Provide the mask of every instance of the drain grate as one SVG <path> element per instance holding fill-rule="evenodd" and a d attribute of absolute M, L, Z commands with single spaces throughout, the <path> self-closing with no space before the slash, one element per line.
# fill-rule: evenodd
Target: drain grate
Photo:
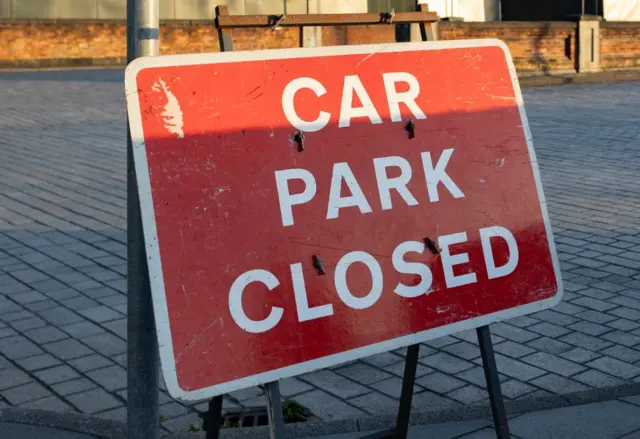
<path fill-rule="evenodd" d="M 227 413 L 222 416 L 220 425 L 224 428 L 237 428 L 261 426 L 268 425 L 268 415 L 266 409 L 258 409 L 256 410 L 247 410 L 240 412 L 231 412 Z M 205 412 L 199 415 L 203 422 L 203 430 L 208 431 L 208 413 Z"/>
<path fill-rule="evenodd" d="M 256 408 L 254 409 L 245 409 L 238 411 L 229 411 L 224 413 L 221 417 L 221 424 L 222 428 L 238 428 L 262 426 L 268 425 L 268 413 L 266 408 Z M 291 410 L 288 413 L 285 407 L 285 423 L 290 423 L 303 422 L 315 419 L 311 413 L 304 407 L 296 403 L 295 409 L 299 412 L 297 416 L 292 416 Z M 202 429 L 208 432 L 208 413 L 205 412 L 198 415 L 202 420 Z"/>

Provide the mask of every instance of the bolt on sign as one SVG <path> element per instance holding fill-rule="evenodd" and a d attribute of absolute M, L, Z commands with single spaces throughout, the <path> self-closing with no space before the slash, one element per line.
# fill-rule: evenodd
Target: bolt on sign
<path fill-rule="evenodd" d="M 307 372 L 548 308 L 561 300 L 560 272 L 522 98 L 508 48 L 497 39 L 167 56 L 135 60 L 126 71 L 126 91 L 158 337 L 165 380 L 171 395 L 187 400 L 199 399 Z"/>

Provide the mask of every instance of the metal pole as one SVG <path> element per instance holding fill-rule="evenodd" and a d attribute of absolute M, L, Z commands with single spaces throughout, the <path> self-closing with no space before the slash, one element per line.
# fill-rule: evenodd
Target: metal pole
<path fill-rule="evenodd" d="M 142 225 L 134 164 L 132 143 L 129 128 L 127 123 L 127 237 L 128 259 L 128 291 L 127 362 L 128 368 L 127 397 L 128 405 L 127 418 L 129 439 L 157 439 L 160 432 L 158 402 L 159 357 L 155 326 L 142 229 Z M 159 15 L 158 0 L 127 0 L 127 57 L 128 63 L 137 57 L 148 56 L 158 55 Z"/>
<path fill-rule="evenodd" d="M 582 4 L 581 15 L 585 15 L 585 0 L 582 0 Z"/>

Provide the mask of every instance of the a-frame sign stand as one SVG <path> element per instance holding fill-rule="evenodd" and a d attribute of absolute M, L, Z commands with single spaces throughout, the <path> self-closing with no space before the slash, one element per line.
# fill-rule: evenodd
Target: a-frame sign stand
<path fill-rule="evenodd" d="M 302 28 L 308 26 L 384 25 L 396 25 L 396 42 L 409 42 L 409 26 L 413 23 L 419 24 L 421 39 L 425 41 L 435 40 L 432 24 L 438 21 L 438 15 L 429 11 L 425 4 L 419 4 L 416 12 L 400 12 L 396 13 L 392 10 L 386 13 L 346 14 L 257 15 L 253 16 L 230 16 L 226 6 L 217 6 L 216 11 L 216 25 L 217 26 L 221 52 L 233 51 L 232 28 L 269 28 L 276 30 L 281 27 L 295 27 Z M 477 333 L 497 439 L 506 439 L 510 437 L 507 417 L 498 374 L 489 327 L 484 326 L 477 329 Z M 412 405 L 413 391 L 418 363 L 420 344 L 408 346 L 397 420 L 395 428 L 370 435 L 362 439 L 405 439 L 408 433 Z M 270 435 L 271 439 L 281 439 L 285 438 L 282 405 L 278 381 L 265 384 Z M 218 439 L 221 427 L 223 396 L 219 395 L 209 401 L 206 439 Z"/>

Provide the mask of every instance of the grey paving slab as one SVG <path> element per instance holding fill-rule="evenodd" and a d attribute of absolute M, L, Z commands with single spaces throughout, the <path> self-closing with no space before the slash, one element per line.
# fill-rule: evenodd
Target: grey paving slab
<path fill-rule="evenodd" d="M 582 405 L 548 411 L 536 412 L 523 415 L 510 420 L 510 429 L 516 435 L 526 439 L 537 439 L 546 437 L 556 439 L 601 439 L 618 438 L 637 430 L 640 426 L 640 408 L 636 406 L 619 401 L 609 401 L 594 404 Z"/>
<path fill-rule="evenodd" d="M 36 373 L 66 365 L 79 376 L 50 385 L 54 395 L 25 403 L 79 411 L 83 394 L 97 412 L 122 412 L 124 379 L 126 323 L 126 184 L 124 146 L 125 109 L 120 71 L 0 74 L 0 250 L 0 331 L 0 354 L 10 362 L 6 368 L 26 374 L 29 381 L 13 387 L 39 382 Z M 514 399 L 540 392 L 565 393 L 576 389 L 605 387 L 637 381 L 640 367 L 640 250 L 640 182 L 636 176 L 640 155 L 639 115 L 640 89 L 634 83 L 527 89 L 525 101 L 565 277 L 566 300 L 555 308 L 493 326 L 492 331 L 506 398 Z M 315 378 L 290 380 L 282 385 L 283 392 L 315 407 L 320 416 L 333 417 L 380 411 L 399 395 L 403 364 L 402 351 L 382 354 L 318 373 Z M 474 330 L 424 343 L 417 375 L 427 390 L 418 394 L 425 404 L 457 404 L 448 394 L 470 402 L 483 393 L 484 382 Z M 336 415 L 318 407 L 325 401 L 336 408 Z M 257 401 L 261 393 L 249 392 L 242 401 Z M 83 388 L 93 382 L 96 388 Z"/>

